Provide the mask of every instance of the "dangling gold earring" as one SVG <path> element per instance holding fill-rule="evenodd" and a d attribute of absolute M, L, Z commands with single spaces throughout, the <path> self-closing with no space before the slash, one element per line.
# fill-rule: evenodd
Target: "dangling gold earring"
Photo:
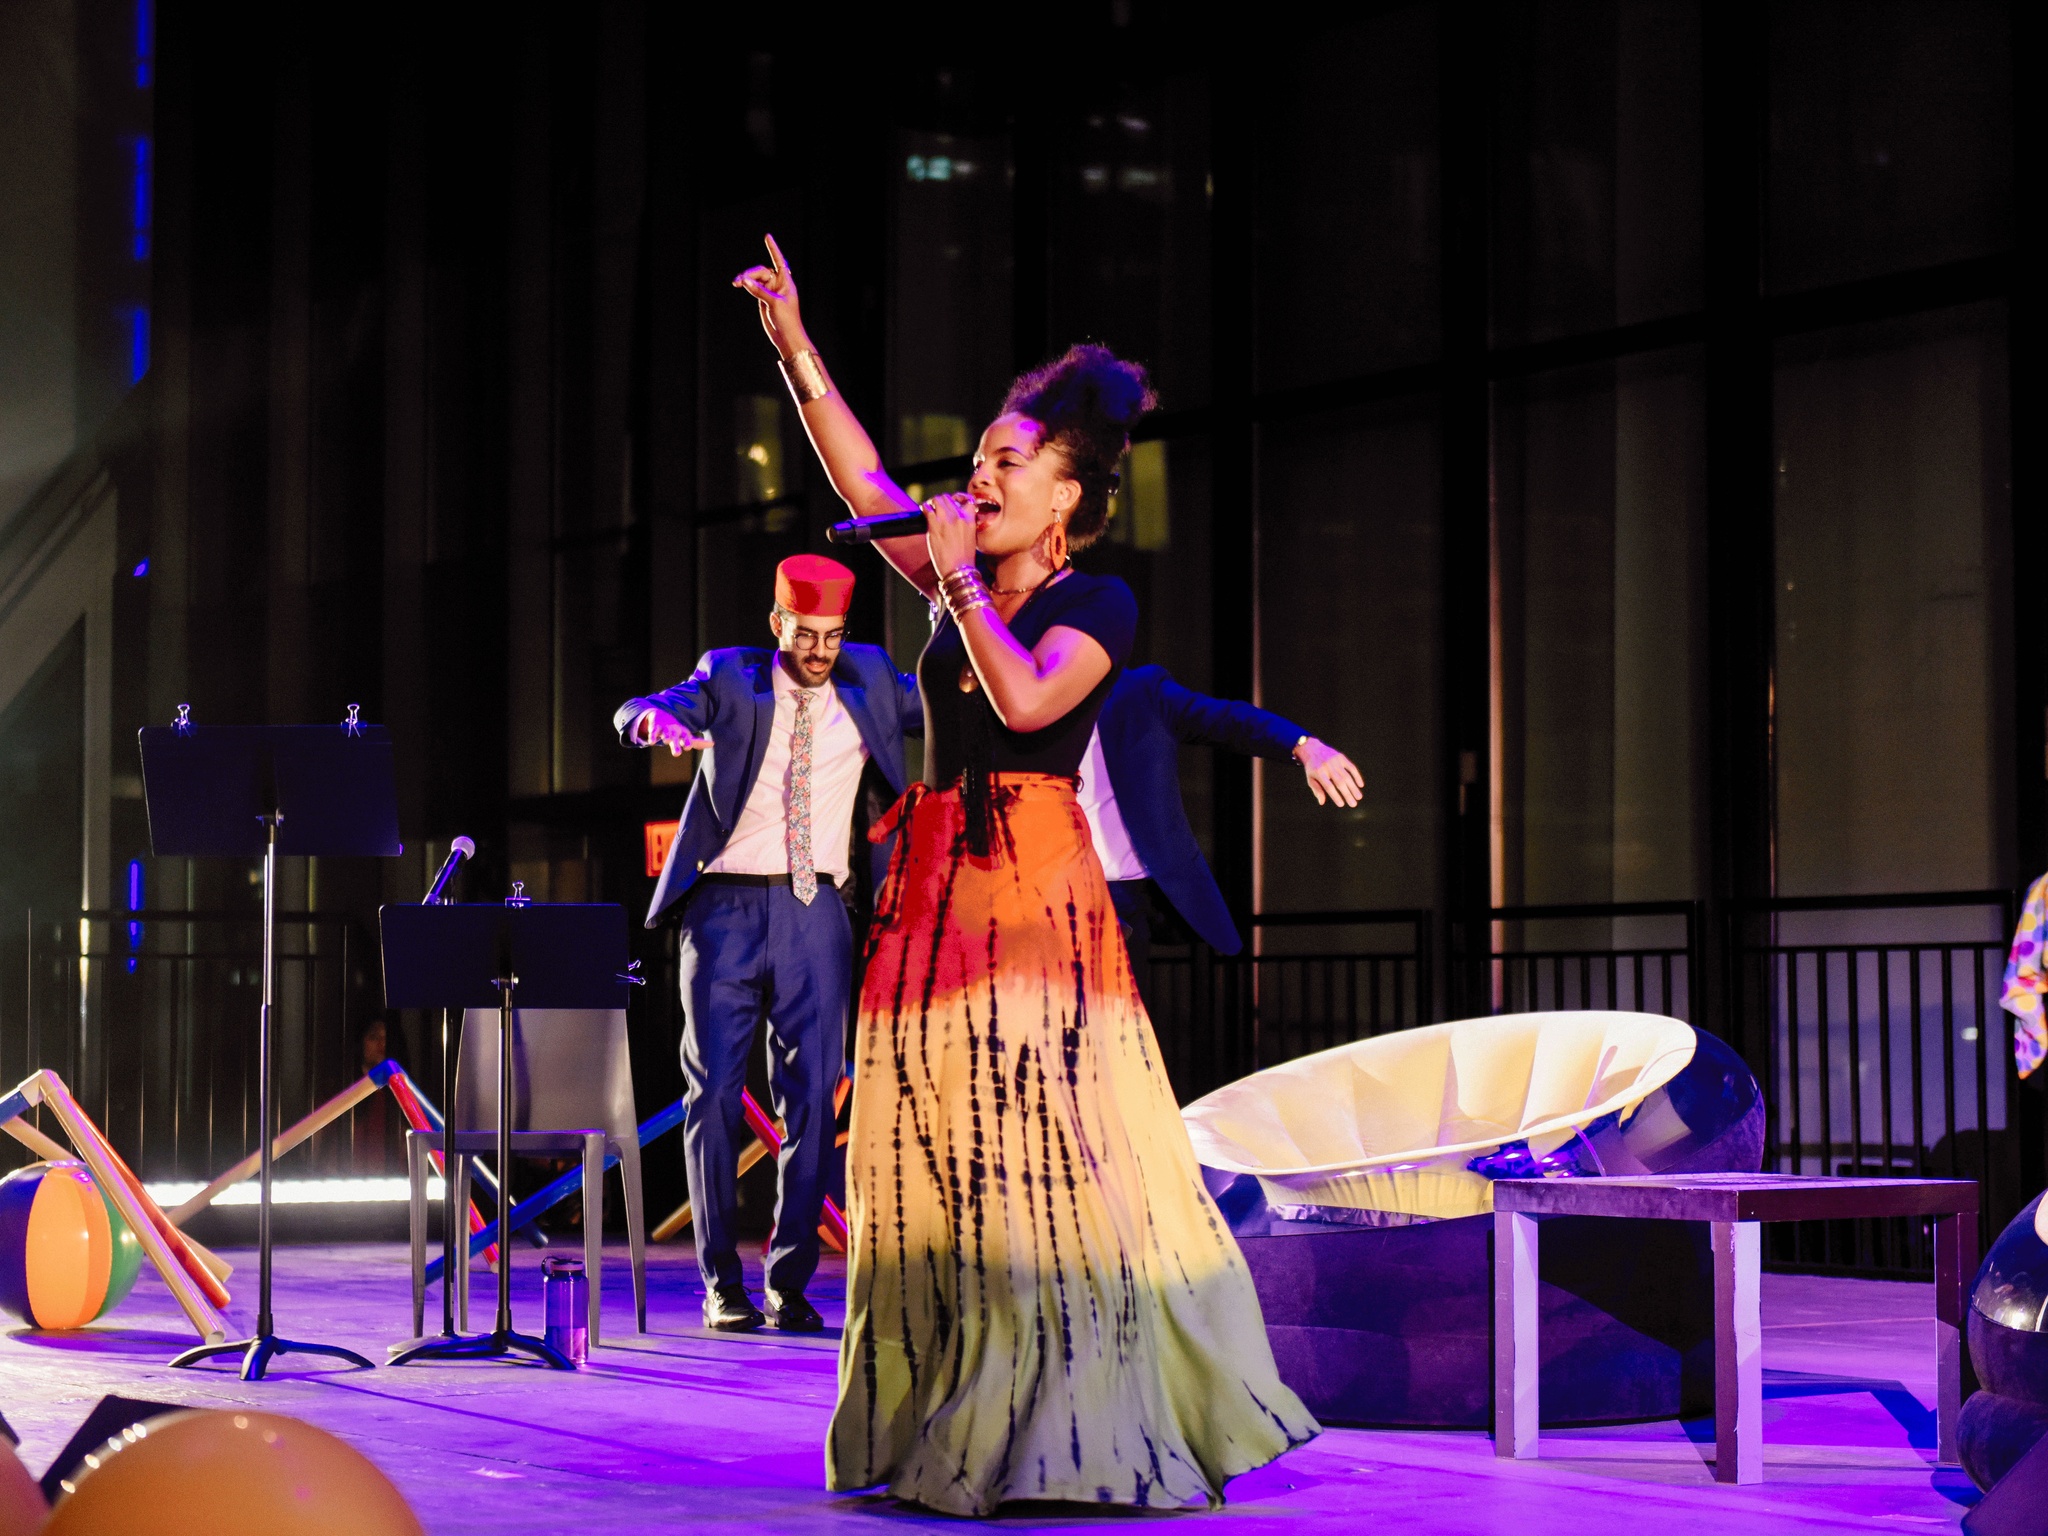
<path fill-rule="evenodd" d="M 1068 561 L 1068 541 L 1063 524 L 1057 517 L 1046 533 L 1046 560 L 1050 570 L 1057 571 L 1064 568 Z"/>

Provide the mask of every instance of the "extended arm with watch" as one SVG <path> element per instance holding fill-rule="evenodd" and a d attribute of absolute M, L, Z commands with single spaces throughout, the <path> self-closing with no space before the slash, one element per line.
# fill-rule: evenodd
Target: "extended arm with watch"
<path fill-rule="evenodd" d="M 1349 758 L 1285 718 L 1248 703 L 1220 699 L 1197 693 L 1162 672 L 1156 683 L 1160 713 L 1183 744 L 1219 747 L 1269 759 L 1291 758 L 1303 767 L 1309 789 L 1321 805 L 1332 800 L 1345 808 L 1356 807 L 1362 795 L 1363 776 Z"/>

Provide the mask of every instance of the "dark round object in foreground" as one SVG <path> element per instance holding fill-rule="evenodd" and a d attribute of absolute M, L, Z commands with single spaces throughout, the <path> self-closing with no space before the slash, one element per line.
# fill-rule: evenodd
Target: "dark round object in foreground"
<path fill-rule="evenodd" d="M 1974 1280 L 1966 1323 L 1967 1346 L 1983 1389 L 1964 1404 L 1959 1429 L 1961 1459 L 1977 1486 L 1987 1491 L 2048 1432 L 2048 1246 L 2041 1234 L 2040 1215 L 2044 1197 L 2039 1195 L 2014 1218 L 1987 1251 Z"/>
<path fill-rule="evenodd" d="M 1967 1325 L 1968 1346 L 1979 1379 L 1988 1392 L 2048 1410 L 2048 1242 L 2043 1241 L 2037 1225 L 2042 1198 L 2038 1196 L 2015 1217 L 1987 1251 L 1973 1283 Z"/>
<path fill-rule="evenodd" d="M 1958 1431 L 1960 1461 L 1977 1487 L 1988 1492 L 2038 1441 L 2048 1435 L 2048 1408 L 1988 1391 L 1975 1392 L 1963 1405 Z"/>

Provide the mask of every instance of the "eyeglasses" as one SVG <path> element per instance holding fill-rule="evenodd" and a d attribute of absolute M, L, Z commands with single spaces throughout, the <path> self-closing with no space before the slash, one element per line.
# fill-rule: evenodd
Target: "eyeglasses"
<path fill-rule="evenodd" d="M 817 649 L 836 651 L 843 646 L 846 631 L 842 628 L 823 634 L 798 627 L 790 637 L 790 648 L 799 652 Z"/>

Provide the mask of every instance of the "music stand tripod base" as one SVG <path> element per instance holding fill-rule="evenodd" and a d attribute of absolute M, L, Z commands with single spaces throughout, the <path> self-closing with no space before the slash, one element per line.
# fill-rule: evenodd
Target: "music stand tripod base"
<path fill-rule="evenodd" d="M 271 1360 L 277 1356 L 289 1353 L 330 1357 L 343 1360 L 363 1369 L 374 1369 L 373 1362 L 356 1352 L 340 1346 L 293 1341 L 266 1334 L 245 1340 L 196 1346 L 169 1362 L 173 1368 L 192 1366 L 221 1355 L 239 1353 L 244 1356 L 239 1378 L 245 1381 L 263 1380 Z"/>
<path fill-rule="evenodd" d="M 396 1350 L 388 1363 L 395 1366 L 423 1360 L 455 1360 L 497 1358 L 519 1353 L 532 1355 L 551 1368 L 572 1371 L 576 1369 L 573 1363 L 542 1339 L 510 1330 L 504 1330 L 478 1335 L 434 1336 Z"/>
<path fill-rule="evenodd" d="M 396 1351 L 389 1362 L 395 1366 L 423 1360 L 503 1358 L 518 1353 L 531 1355 L 550 1368 L 573 1371 L 576 1366 L 545 1340 L 517 1332 L 511 1327 L 510 1284 L 510 1112 L 512 1095 L 513 1001 L 516 978 L 508 974 L 497 980 L 501 996 L 497 1136 L 498 1143 L 497 1286 L 497 1327 L 489 1334 L 468 1337 L 432 1338 Z M 449 1237 L 453 1235 L 454 1215 L 468 1191 L 455 1189 L 453 1162 L 444 1168 L 444 1217 Z M 444 1260 L 444 1312 L 456 1272 L 450 1253 Z M 453 1127 L 453 1104 L 444 1118 L 444 1129 Z M 448 1129 L 444 1144 L 453 1155 L 452 1129 Z"/>

